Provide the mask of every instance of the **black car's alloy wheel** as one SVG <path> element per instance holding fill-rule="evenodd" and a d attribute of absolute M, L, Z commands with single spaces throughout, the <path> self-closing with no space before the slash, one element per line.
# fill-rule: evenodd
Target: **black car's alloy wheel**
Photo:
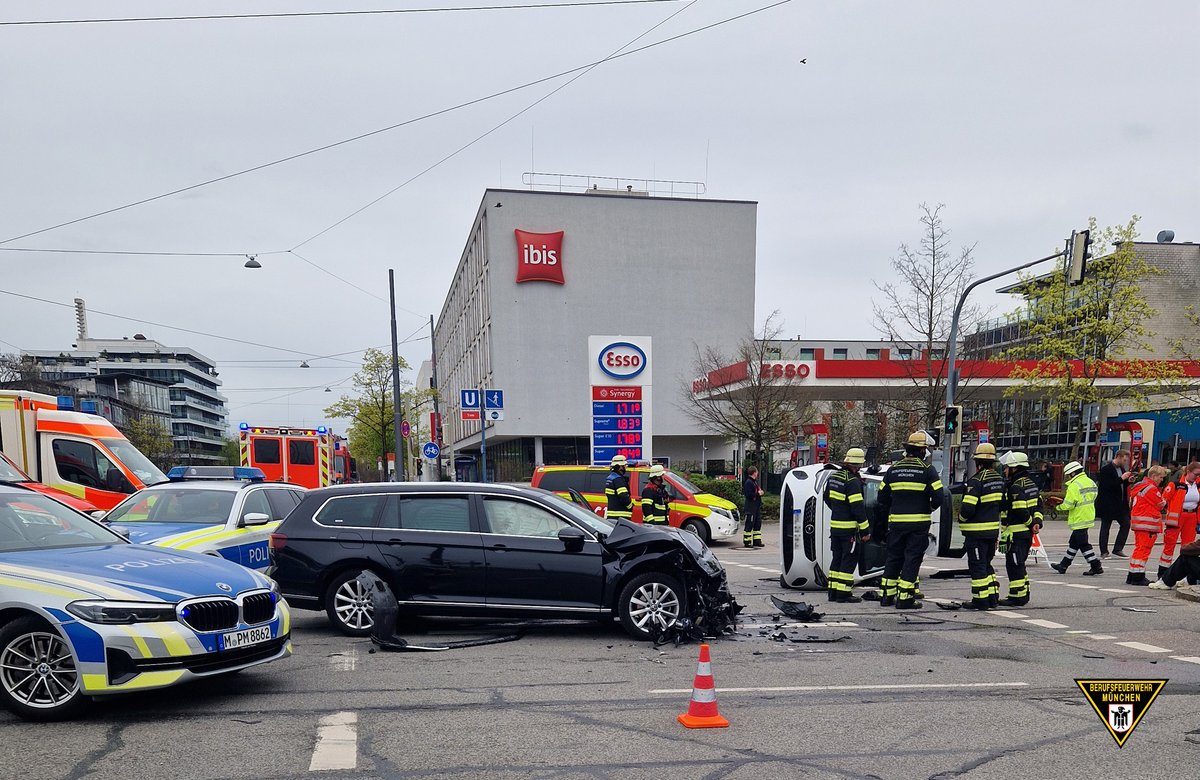
<path fill-rule="evenodd" d="M 333 579 L 326 592 L 325 601 L 326 612 L 331 622 L 347 635 L 358 637 L 370 636 L 374 626 L 373 607 L 370 591 L 357 578 L 363 571 L 356 569 L 344 572 Z"/>
<path fill-rule="evenodd" d="M 39 618 L 29 616 L 12 621 L 0 629 L 0 688 L 6 707 L 26 720 L 47 721 L 66 719 L 76 713 L 84 704 L 86 700 L 80 688 L 80 680 L 71 649 L 59 634 Z"/>
<path fill-rule="evenodd" d="M 633 578 L 622 589 L 618 606 L 620 620 L 625 630 L 636 639 L 652 639 L 683 614 L 683 589 L 678 580 L 670 575 L 658 572 L 650 572 Z"/>

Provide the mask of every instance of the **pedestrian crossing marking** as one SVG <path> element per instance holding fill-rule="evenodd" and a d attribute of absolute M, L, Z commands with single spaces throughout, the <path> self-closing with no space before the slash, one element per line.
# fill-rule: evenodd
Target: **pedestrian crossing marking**
<path fill-rule="evenodd" d="M 1067 625 L 1043 619 L 1027 619 L 1023 621 L 1028 624 L 1050 629 L 1064 629 L 1068 627 Z"/>
<path fill-rule="evenodd" d="M 1185 656 L 1171 656 L 1171 659 L 1200 665 L 1200 657 L 1193 656 L 1189 657 Z"/>
<path fill-rule="evenodd" d="M 1172 652 L 1171 650 L 1152 645 L 1134 641 L 1128 641 L 1126 642 L 1117 642 L 1116 645 L 1149 653 L 1168 653 Z"/>
<path fill-rule="evenodd" d="M 1137 592 L 1132 590 L 1113 588 L 1099 588 L 1099 592 L 1104 592 L 1122 594 L 1128 594 Z"/>
<path fill-rule="evenodd" d="M 1012 619 L 1025 619 L 1029 617 L 1022 613 L 1003 610 L 991 610 L 989 614 Z"/>

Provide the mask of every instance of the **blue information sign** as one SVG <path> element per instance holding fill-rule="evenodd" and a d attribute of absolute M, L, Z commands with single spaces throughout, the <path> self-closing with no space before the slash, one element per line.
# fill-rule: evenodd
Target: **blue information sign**
<path fill-rule="evenodd" d="M 460 390 L 460 407 L 463 409 L 480 409 L 480 404 L 479 391 L 475 389 Z"/>
<path fill-rule="evenodd" d="M 431 460 L 436 460 L 440 454 L 440 447 L 434 442 L 427 442 L 422 446 L 422 451 L 425 458 Z"/>

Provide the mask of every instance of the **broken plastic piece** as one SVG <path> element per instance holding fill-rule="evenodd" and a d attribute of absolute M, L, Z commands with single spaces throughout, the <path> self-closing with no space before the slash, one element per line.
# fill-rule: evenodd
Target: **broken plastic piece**
<path fill-rule="evenodd" d="M 1122 607 L 1123 611 L 1127 611 L 1141 613 L 1155 613 L 1158 611 L 1154 609 L 1139 608 L 1135 607 Z"/>
<path fill-rule="evenodd" d="M 793 602 L 781 599 L 772 594 L 771 601 L 776 607 L 781 612 L 787 616 L 802 622 L 815 622 L 819 621 L 824 617 L 824 613 L 815 612 L 815 607 L 805 602 Z"/>

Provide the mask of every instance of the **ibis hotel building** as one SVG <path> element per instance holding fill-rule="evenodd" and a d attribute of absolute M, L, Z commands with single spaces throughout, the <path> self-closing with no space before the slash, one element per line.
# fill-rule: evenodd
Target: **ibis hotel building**
<path fill-rule="evenodd" d="M 537 465 L 601 462 L 620 452 L 633 459 L 698 464 L 727 449 L 719 432 L 701 429 L 684 411 L 684 396 L 690 392 L 698 349 L 713 349 L 732 356 L 739 341 L 754 333 L 756 202 L 651 196 L 635 191 L 556 192 L 490 189 L 484 193 L 435 328 L 434 351 L 442 408 L 444 453 L 461 480 L 480 477 L 481 424 L 485 425 L 488 478 L 500 481 L 527 481 Z"/>

